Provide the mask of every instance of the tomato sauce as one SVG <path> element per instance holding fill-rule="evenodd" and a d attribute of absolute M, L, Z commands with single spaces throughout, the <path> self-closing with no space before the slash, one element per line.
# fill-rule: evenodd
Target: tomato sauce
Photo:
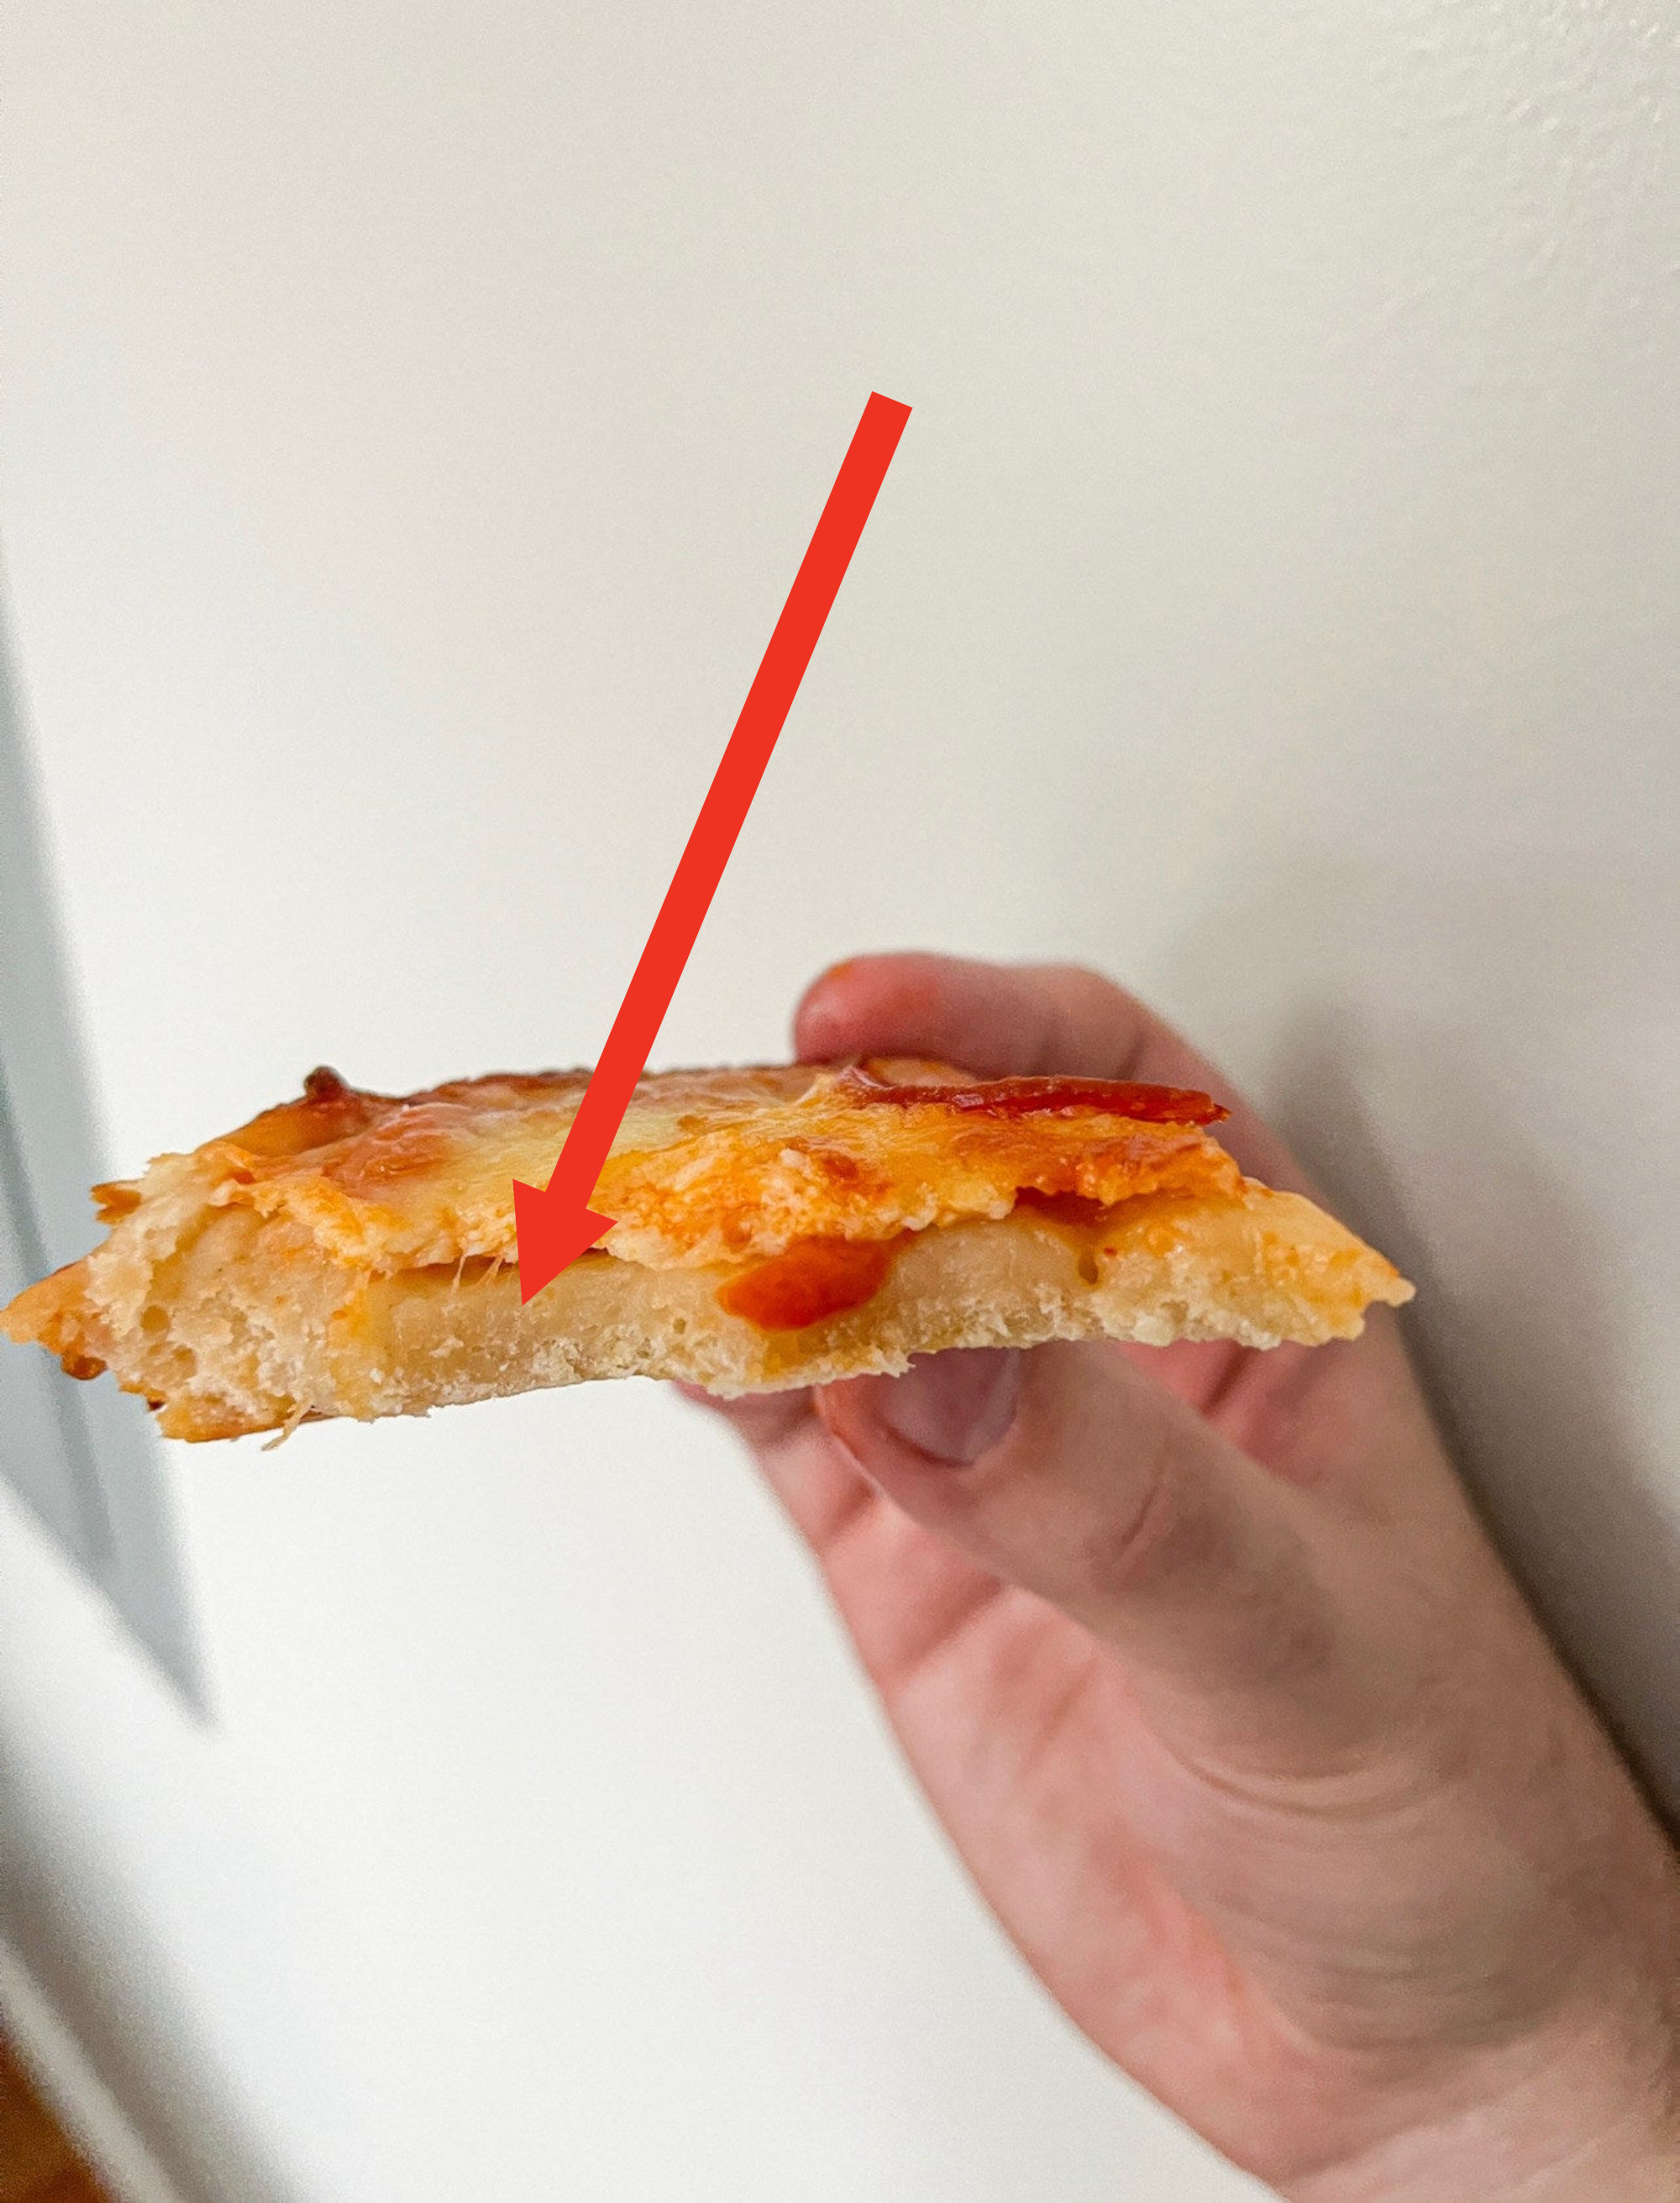
<path fill-rule="evenodd" d="M 895 1245 L 890 1242 L 813 1238 L 798 1243 L 719 1288 L 715 1297 L 724 1309 L 768 1332 L 796 1332 L 865 1303 L 879 1289 L 891 1265 Z"/>

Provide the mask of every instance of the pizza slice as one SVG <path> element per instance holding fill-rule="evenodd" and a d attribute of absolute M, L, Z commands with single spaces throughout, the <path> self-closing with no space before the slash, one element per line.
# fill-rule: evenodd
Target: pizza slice
<path fill-rule="evenodd" d="M 1151 1086 L 1051 1078 L 974 1082 L 946 1065 L 894 1060 L 651 1073 L 639 1084 L 590 1204 L 616 1220 L 600 1243 L 521 1306 L 512 1184 L 546 1182 L 588 1080 L 587 1072 L 482 1077 L 398 1098 L 355 1090 L 327 1069 L 311 1074 L 301 1096 L 187 1154 L 160 1156 L 140 1178 L 94 1190 L 108 1237 L 87 1256 L 24 1290 L 0 1316 L 13 1339 L 40 1342 L 80 1378 L 107 1370 L 151 1403 L 166 1435 L 195 1441 L 279 1429 L 318 1416 L 378 1417 L 602 1377 L 681 1377 L 724 1396 L 905 1368 L 911 1355 L 938 1350 L 1080 1338 L 1231 1339 L 1255 1347 L 1358 1336 L 1369 1303 L 1405 1302 L 1412 1290 L 1389 1263 L 1306 1199 L 1247 1180 L 1208 1128 L 1227 1113 L 1203 1094 Z"/>

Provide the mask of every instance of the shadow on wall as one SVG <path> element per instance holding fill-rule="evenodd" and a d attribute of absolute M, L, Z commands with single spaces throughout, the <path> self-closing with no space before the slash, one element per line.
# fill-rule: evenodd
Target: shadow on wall
<path fill-rule="evenodd" d="M 1420 1289 L 1407 1320 L 1421 1366 L 1486 1518 L 1559 1639 L 1673 1812 L 1680 1806 L 1680 1398 L 1671 1346 L 1680 1289 L 1680 1174 L 1672 1165 L 1672 1127 L 1680 1113 L 1680 866 L 1652 859 L 1511 857 L 1458 874 L 1347 865 L 1309 850 L 1266 873 L 1178 943 L 1159 977 L 1179 1016 L 1222 1045 L 1235 1072 L 1268 1107 L 1344 1214 L 1402 1265 Z"/>

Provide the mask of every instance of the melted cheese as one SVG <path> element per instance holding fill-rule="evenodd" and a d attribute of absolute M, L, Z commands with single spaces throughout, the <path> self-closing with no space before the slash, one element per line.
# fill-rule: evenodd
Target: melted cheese
<path fill-rule="evenodd" d="M 1007 1215 L 1021 1193 L 1109 1204 L 1156 1192 L 1238 1196 L 1237 1166 L 1206 1131 L 1190 1125 L 1143 1121 L 1094 1109 L 990 1117 L 934 1099 L 891 1109 L 869 1106 L 835 1068 L 796 1066 L 653 1073 L 638 1086 L 590 1203 L 616 1221 L 602 1243 L 608 1254 L 654 1268 L 770 1260 L 805 1239 L 870 1242 L 970 1219 Z M 141 1180 L 100 1188 L 103 1214 L 133 1228 L 167 1209 L 178 1228 L 185 1208 L 245 1208 L 315 1245 L 337 1263 L 375 1273 L 482 1258 L 512 1261 L 516 1249 L 512 1184 L 547 1182 L 588 1080 L 578 1072 L 482 1077 L 398 1098 L 363 1092 L 324 1072 L 313 1074 L 303 1096 L 186 1155 L 158 1158 Z M 954 1077 L 946 1066 L 897 1062 L 882 1067 L 900 1080 L 928 1084 Z"/>

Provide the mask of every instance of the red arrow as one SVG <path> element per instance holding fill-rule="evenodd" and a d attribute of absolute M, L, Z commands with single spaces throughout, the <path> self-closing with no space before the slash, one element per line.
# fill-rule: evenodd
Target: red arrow
<path fill-rule="evenodd" d="M 589 1208 L 589 1202 L 906 424 L 910 408 L 874 393 L 869 399 L 549 1181 L 544 1191 L 516 1180 L 513 1190 L 522 1301 L 527 1302 L 573 1260 L 595 1244 L 614 1220 Z"/>

